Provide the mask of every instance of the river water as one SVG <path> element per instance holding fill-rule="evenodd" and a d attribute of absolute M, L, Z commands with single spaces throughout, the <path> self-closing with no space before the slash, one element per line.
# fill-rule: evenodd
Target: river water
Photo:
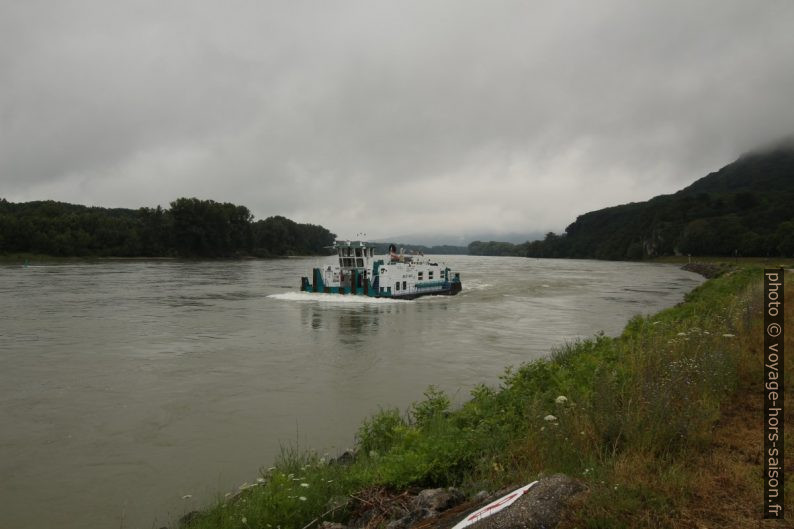
<path fill-rule="evenodd" d="M 298 292 L 299 279 L 322 258 L 242 261 L 109 261 L 29 266 L 0 265 L 0 528 L 157 528 L 256 477 L 258 468 L 270 465 L 282 445 L 310 446 L 333 455 L 351 445 L 360 420 L 383 406 L 408 407 L 431 383 L 445 390 L 460 404 L 477 383 L 496 385 L 504 368 L 544 356 L 553 346 L 601 331 L 617 335 L 631 316 L 673 306 L 702 279 L 675 266 L 590 261 L 452 256 L 438 258 L 461 273 L 464 291 L 458 296 L 423 298 L 413 301 L 373 300 Z"/>

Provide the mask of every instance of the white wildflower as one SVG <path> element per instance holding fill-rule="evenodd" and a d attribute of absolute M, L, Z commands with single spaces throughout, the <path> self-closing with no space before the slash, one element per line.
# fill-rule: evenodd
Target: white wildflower
<path fill-rule="evenodd" d="M 307 501 L 307 498 L 304 496 L 300 496 L 298 499 L 301 501 Z"/>
<path fill-rule="evenodd" d="M 730 338 L 735 337 L 735 335 L 730 333 L 724 333 L 722 336 L 726 338 Z"/>
<path fill-rule="evenodd" d="M 559 419 L 553 415 L 550 414 L 544 417 L 544 420 L 548 422 L 556 421 Z"/>
<path fill-rule="evenodd" d="M 244 515 L 241 519 L 241 521 L 243 524 L 247 524 L 247 519 Z"/>
<path fill-rule="evenodd" d="M 258 484 L 259 482 L 260 484 L 265 482 L 265 479 L 261 477 L 258 477 L 257 480 Z"/>
<path fill-rule="evenodd" d="M 680 332 L 676 335 L 679 336 L 686 336 L 686 333 L 684 332 Z"/>
<path fill-rule="evenodd" d="M 568 400 L 566 396 L 560 395 L 555 399 L 555 403 L 559 405 L 561 404 L 565 404 L 567 401 Z"/>
<path fill-rule="evenodd" d="M 310 486 L 309 483 L 301 483 L 300 486 L 306 488 L 308 488 Z"/>

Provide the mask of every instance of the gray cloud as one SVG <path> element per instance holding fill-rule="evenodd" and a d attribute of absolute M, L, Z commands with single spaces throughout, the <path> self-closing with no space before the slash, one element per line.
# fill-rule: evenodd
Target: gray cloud
<path fill-rule="evenodd" d="M 164 205 L 177 196 L 197 196 L 245 204 L 259 217 L 277 214 L 324 225 L 345 237 L 363 231 L 377 237 L 408 233 L 447 234 L 559 230 L 584 211 L 673 191 L 734 159 L 741 152 L 794 131 L 794 32 L 794 5 L 789 2 L 534 2 L 238 2 L 3 2 L 0 11 L 0 194 L 11 200 L 53 199 L 109 206 Z"/>

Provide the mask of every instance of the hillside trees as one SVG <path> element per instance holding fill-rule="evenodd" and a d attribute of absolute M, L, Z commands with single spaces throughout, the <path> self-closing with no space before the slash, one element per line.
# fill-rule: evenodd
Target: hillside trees
<path fill-rule="evenodd" d="M 245 255 L 275 256 L 279 255 L 324 253 L 324 247 L 333 243 L 336 236 L 322 226 L 296 223 L 281 216 L 255 222 L 252 213 L 244 206 L 194 198 L 180 198 L 170 203 L 170 208 L 114 209 L 76 205 L 52 201 L 12 203 L 0 198 L 0 254 L 27 253 L 61 256 L 173 257 L 227 257 Z"/>

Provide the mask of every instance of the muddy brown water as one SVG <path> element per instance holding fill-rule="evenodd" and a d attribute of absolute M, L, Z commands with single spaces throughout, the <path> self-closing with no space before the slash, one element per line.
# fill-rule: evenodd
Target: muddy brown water
<path fill-rule="evenodd" d="M 437 258 L 461 273 L 464 290 L 459 296 L 424 298 L 406 303 L 298 293 L 299 280 L 323 259 L 188 262 L 178 261 L 112 261 L 23 266 L 0 264 L 0 528 L 158 528 L 257 477 L 258 468 L 270 466 L 282 446 L 298 444 L 334 454 L 351 445 L 360 420 L 384 406 L 408 407 L 431 383 L 445 390 L 460 404 L 477 383 L 496 384 L 505 367 L 545 356 L 553 346 L 601 331 L 616 335 L 635 313 L 650 313 L 675 304 L 703 279 L 676 266 L 588 261 L 452 256 Z"/>

